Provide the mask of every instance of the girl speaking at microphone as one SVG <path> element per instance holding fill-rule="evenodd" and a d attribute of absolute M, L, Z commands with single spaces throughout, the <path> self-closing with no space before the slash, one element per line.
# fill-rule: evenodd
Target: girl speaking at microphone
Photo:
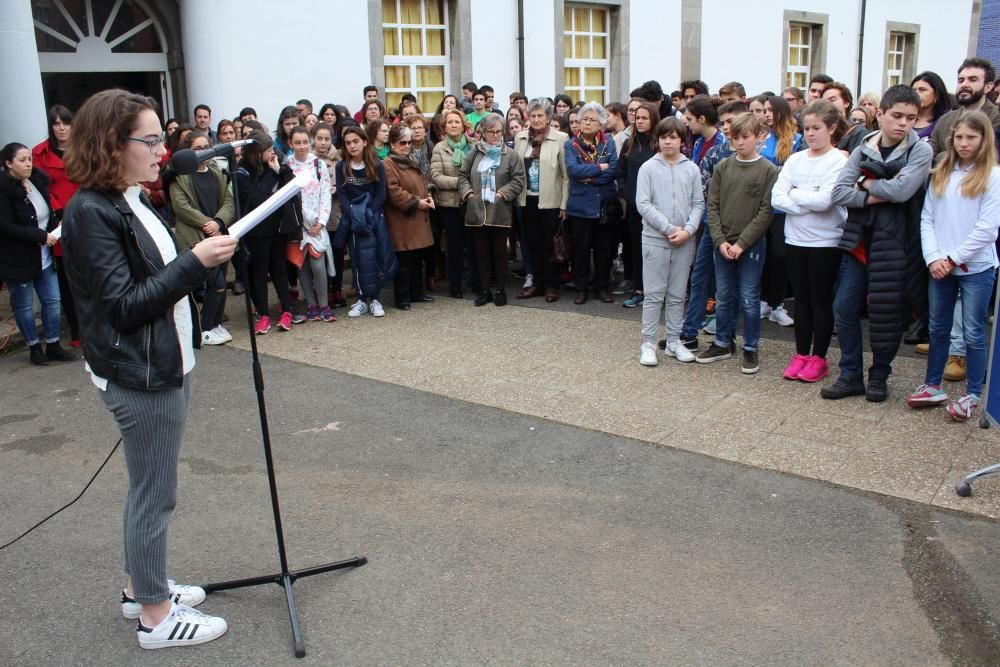
<path fill-rule="evenodd" d="M 65 157 L 66 175 L 81 187 L 65 209 L 62 235 L 68 275 L 81 319 L 83 349 L 88 372 L 120 429 L 128 475 L 128 491 L 124 512 L 124 566 L 128 578 L 121 596 L 124 617 L 137 620 L 137 636 L 141 648 L 151 649 L 198 644 L 218 638 L 228 630 L 225 620 L 192 609 L 206 598 L 204 590 L 166 579 L 166 528 L 176 502 L 178 460 L 191 388 L 190 374 L 195 364 L 194 349 L 201 346 L 201 333 L 191 291 L 204 282 L 210 270 L 232 258 L 237 240 L 225 235 L 211 236 L 184 250 L 141 192 L 140 182 L 156 180 L 165 150 L 163 132 L 151 98 L 111 89 L 91 96 L 78 111 Z"/>

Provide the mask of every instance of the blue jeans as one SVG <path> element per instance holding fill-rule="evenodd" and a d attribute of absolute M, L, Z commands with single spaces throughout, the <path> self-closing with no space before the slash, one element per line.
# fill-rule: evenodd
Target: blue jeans
<path fill-rule="evenodd" d="M 714 258 L 715 252 L 713 241 L 707 224 L 703 224 L 701 237 L 696 250 L 695 258 L 690 277 L 690 289 L 688 297 L 688 309 L 682 327 L 680 336 L 681 340 L 689 341 L 696 338 L 704 318 L 705 303 L 714 286 L 715 280 Z"/>
<path fill-rule="evenodd" d="M 766 243 L 763 237 L 750 248 L 743 252 L 738 260 L 734 261 L 724 258 L 716 248 L 714 252 L 714 265 L 716 284 L 716 332 L 715 345 L 728 348 L 734 336 L 735 325 L 739 318 L 738 308 L 742 308 L 744 320 L 743 349 L 749 351 L 756 351 L 759 343 L 760 333 L 760 283 L 766 251 Z"/>
<path fill-rule="evenodd" d="M 61 306 L 57 275 L 54 264 L 50 264 L 38 277 L 31 281 L 25 282 L 8 281 L 16 323 L 23 337 L 29 346 L 35 345 L 40 342 L 33 311 L 33 291 L 37 292 L 41 305 L 42 323 L 47 343 L 59 342 L 61 311 Z"/>
<path fill-rule="evenodd" d="M 929 279 L 929 330 L 930 346 L 925 383 L 937 386 L 941 384 L 943 371 L 948 359 L 950 338 L 956 301 L 960 298 L 962 306 L 961 311 L 967 362 L 967 393 L 981 397 L 986 374 L 987 356 L 986 324 L 995 276 L 993 268 L 974 274 L 956 275 L 950 274 L 941 280 Z"/>
<path fill-rule="evenodd" d="M 838 284 L 834 302 L 834 316 L 841 355 L 839 364 L 841 375 L 847 379 L 856 380 L 863 379 L 863 341 L 860 314 L 868 295 L 868 277 L 867 268 L 854 257 L 845 253 L 837 280 Z M 872 374 L 886 379 L 891 372 L 891 365 L 896 355 L 896 349 L 891 353 L 873 353 Z"/>

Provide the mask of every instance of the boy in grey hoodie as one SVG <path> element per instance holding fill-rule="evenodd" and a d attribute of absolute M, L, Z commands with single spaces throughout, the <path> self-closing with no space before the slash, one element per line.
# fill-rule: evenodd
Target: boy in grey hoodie
<path fill-rule="evenodd" d="M 666 336 L 665 355 L 674 357 L 683 362 L 694 361 L 694 354 L 678 342 L 684 315 L 684 304 L 695 247 L 693 237 L 699 226 L 704 209 L 704 198 L 699 169 L 680 152 L 686 130 L 682 122 L 672 116 L 660 121 L 653 132 L 659 152 L 639 168 L 636 195 L 636 209 L 642 217 L 642 245 L 644 294 L 642 320 L 642 340 L 640 350 L 640 364 L 655 367 L 660 310 L 664 309 Z"/>

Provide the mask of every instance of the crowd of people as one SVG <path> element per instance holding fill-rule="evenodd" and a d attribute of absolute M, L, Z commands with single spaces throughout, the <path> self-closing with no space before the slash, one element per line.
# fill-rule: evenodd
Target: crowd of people
<path fill-rule="evenodd" d="M 987 365 L 986 332 L 996 279 L 1000 192 L 996 135 L 1000 127 L 993 64 L 972 57 L 959 65 L 954 97 L 933 71 L 856 101 L 849 87 L 825 75 L 814 76 L 806 92 L 793 87 L 749 97 L 738 82 L 725 83 L 713 97 L 703 81 L 685 81 L 669 96 L 652 80 L 632 91 L 627 102 L 607 104 L 513 94 L 506 114 L 497 107 L 492 87 L 466 84 L 460 97 L 446 94 L 436 110 L 423 110 L 407 95 L 391 111 L 370 86 L 356 115 L 343 106 L 300 101 L 281 110 L 272 132 L 250 107 L 212 127 L 212 109 L 197 105 L 193 125 L 159 118 L 152 99 L 115 89 L 96 93 L 75 114 L 58 104 L 49 113 L 49 137 L 33 148 L 13 142 L 0 149 L 0 271 L 33 364 L 77 359 L 60 345 L 61 315 L 67 315 L 71 347 L 82 347 L 88 373 L 121 431 L 129 482 L 123 522 L 126 576 L 121 593 L 122 614 L 136 620 L 139 645 L 151 649 L 211 642 L 229 629 L 225 620 L 192 609 L 205 599 L 205 590 L 166 579 L 166 529 L 176 501 L 178 461 L 197 347 L 230 341 L 224 322 L 226 293 L 249 291 L 255 311 L 255 334 L 336 320 L 335 309 L 348 307 L 348 317 L 387 316 L 381 297 L 389 287 L 399 315 L 434 301 L 442 280 L 455 300 L 471 294 L 473 307 L 508 305 L 509 272 L 524 281 L 512 297 L 556 302 L 568 288 L 578 306 L 590 299 L 642 310 L 638 363 L 655 367 L 661 356 L 705 365 L 733 357 L 742 314 L 741 373 L 758 373 L 761 319 L 794 328 L 796 351 L 782 371 L 788 381 L 815 383 L 830 375 L 829 348 L 835 333 L 840 343 L 839 377 L 820 392 L 829 401 L 863 394 L 870 402 L 886 401 L 892 364 L 903 340 L 928 355 L 926 377 L 905 399 L 911 407 L 946 404 L 951 419 L 967 420 L 981 404 Z M 294 178 L 304 187 L 237 243 L 228 227 Z M 192 173 L 177 173 L 169 158 L 182 149 L 198 149 L 248 138 L 235 160 L 205 158 Z M 873 362 L 864 376 L 862 323 L 866 317 Z M 966 380 L 965 392 L 951 401 L 942 380 Z M 38 331 L 32 306 L 36 293 L 42 306 L 42 332 Z"/>
<path fill-rule="evenodd" d="M 986 323 L 995 278 L 997 218 L 992 184 L 998 115 L 993 64 L 972 57 L 960 65 L 954 97 L 934 71 L 856 101 L 850 87 L 819 73 L 804 91 L 794 87 L 748 96 L 739 82 L 725 83 L 712 96 L 704 81 L 684 81 L 669 95 L 653 80 L 631 91 L 627 102 L 604 105 L 557 96 L 531 99 L 514 92 L 504 114 L 490 86 L 465 85 L 460 96 L 445 95 L 435 110 L 422 110 L 408 93 L 390 110 L 374 85 L 365 87 L 359 110 L 327 102 L 317 112 L 306 98 L 281 110 L 272 132 L 250 106 L 214 125 L 208 105 L 195 106 L 192 125 L 170 118 L 164 125 L 158 178 L 140 183 L 141 192 L 172 229 L 181 248 L 227 233 L 227 227 L 297 175 L 306 174 L 302 193 L 245 236 L 246 262 L 233 260 L 233 280 L 227 284 L 227 266 L 214 267 L 197 290 L 202 344 L 224 344 L 232 338 L 224 326 L 226 291 L 251 291 L 257 336 L 309 322 L 333 322 L 340 307 L 351 317 L 387 315 L 381 296 L 390 285 L 394 308 L 404 312 L 443 293 L 460 300 L 468 289 L 475 307 L 507 305 L 509 273 L 524 281 L 512 298 L 558 301 L 568 288 L 577 306 L 590 300 L 643 310 L 639 363 L 656 366 L 659 355 L 705 364 L 733 357 L 742 313 L 741 372 L 759 371 L 760 319 L 794 328 L 796 352 L 782 372 L 785 379 L 813 383 L 830 375 L 828 353 L 833 335 L 840 337 L 839 378 L 821 391 L 827 400 L 862 394 L 872 401 L 886 400 L 892 362 L 903 338 L 929 356 L 926 382 L 907 399 L 914 406 L 947 401 L 940 379 L 968 379 L 967 391 L 947 408 L 955 419 L 968 418 L 980 402 L 985 371 Z M 17 143 L 4 147 L 0 192 L 0 274 L 9 284 L 18 324 L 36 364 L 76 358 L 59 344 L 60 312 L 70 321 L 70 345 L 80 346 L 79 325 L 61 259 L 58 220 L 77 187 L 66 175 L 62 160 L 73 122 L 73 112 L 57 104 L 49 113 L 50 136 L 32 149 Z M 174 174 L 169 157 L 182 148 L 197 150 L 239 138 L 252 139 L 233 159 L 209 158 L 193 174 Z M 865 379 L 862 357 L 862 319 L 867 316 L 874 362 Z M 32 290 L 39 295 L 46 346 L 43 351 L 32 311 Z M 272 309 L 269 282 L 279 303 Z"/>

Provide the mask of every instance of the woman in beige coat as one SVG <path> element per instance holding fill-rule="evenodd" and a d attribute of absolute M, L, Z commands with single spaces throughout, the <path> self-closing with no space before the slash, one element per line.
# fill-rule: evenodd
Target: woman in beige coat
<path fill-rule="evenodd" d="M 386 176 L 387 196 L 384 213 L 389 233 L 397 258 L 399 267 L 394 281 L 395 305 L 402 310 L 410 310 L 412 302 L 431 302 L 435 299 L 425 293 L 422 266 L 423 250 L 433 244 L 429 213 L 435 206 L 419 167 L 411 158 L 412 132 L 407 126 L 395 125 L 390 129 L 388 145 L 391 151 L 384 162 Z"/>
<path fill-rule="evenodd" d="M 566 134 L 550 127 L 553 110 L 547 99 L 537 97 L 528 104 L 528 128 L 515 136 L 513 151 L 525 162 L 526 186 L 520 196 L 520 203 L 524 208 L 523 218 L 533 273 L 533 286 L 520 291 L 516 298 L 529 298 L 544 295 L 547 302 L 557 301 L 559 294 L 558 289 L 559 267 L 552 260 L 552 244 L 561 220 L 565 219 L 569 181 L 565 163 L 565 150 Z"/>
<path fill-rule="evenodd" d="M 525 173 L 523 161 L 503 143 L 504 121 L 500 114 L 490 113 L 480 121 L 478 128 L 482 138 L 467 158 L 458 176 L 459 196 L 466 203 L 465 224 L 472 229 L 481 289 L 473 305 L 480 306 L 492 301 L 499 307 L 507 304 L 505 287 L 507 274 L 507 241 L 512 221 L 512 205 L 525 187 Z M 488 287 L 491 268 L 496 280 L 496 299 Z"/>
<path fill-rule="evenodd" d="M 434 196 L 439 218 L 442 222 L 446 239 L 446 268 L 450 297 L 462 298 L 461 288 L 464 258 L 467 253 L 470 259 L 468 285 L 473 292 L 479 292 L 479 284 L 474 255 L 471 251 L 471 236 L 464 224 L 462 203 L 459 198 L 458 174 L 466 158 L 473 149 L 473 143 L 465 134 L 470 127 L 464 113 L 458 109 L 451 109 L 444 114 L 444 137 L 434 146 L 430 164 L 431 180 L 436 189 Z"/>

